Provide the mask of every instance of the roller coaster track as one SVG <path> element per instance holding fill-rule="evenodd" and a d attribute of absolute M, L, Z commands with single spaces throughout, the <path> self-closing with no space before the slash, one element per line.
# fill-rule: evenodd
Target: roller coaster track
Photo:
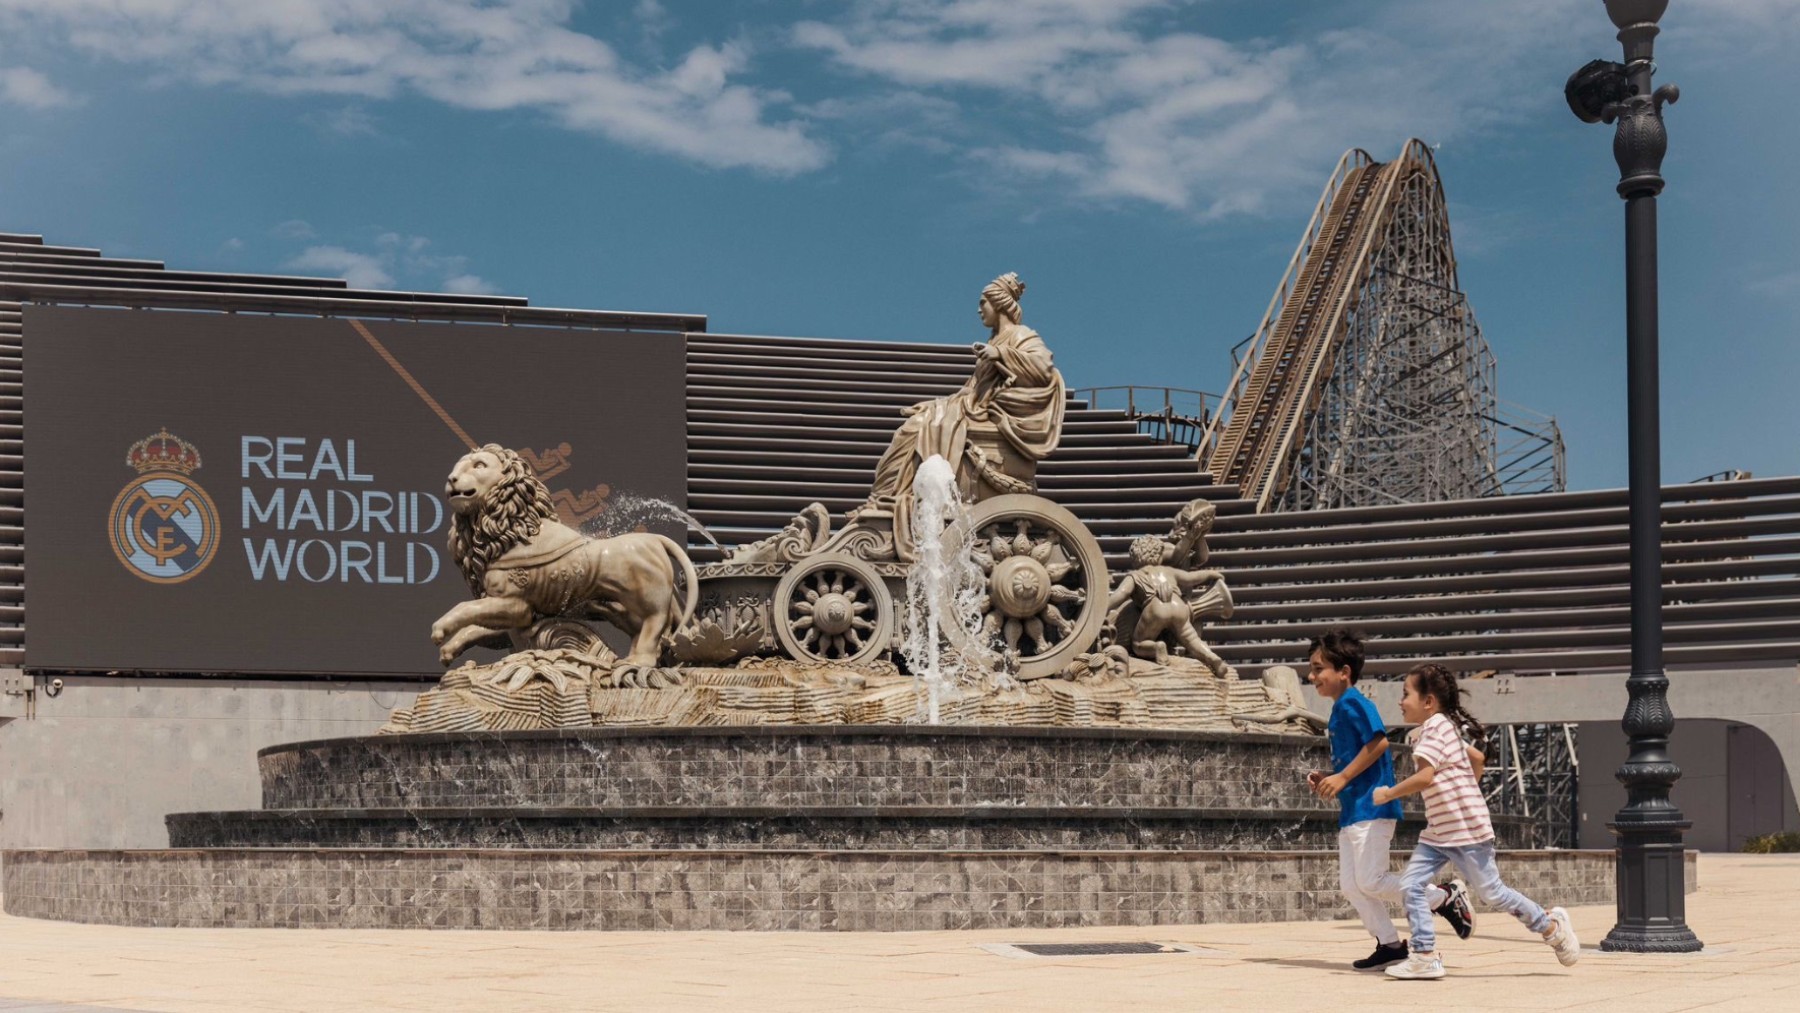
<path fill-rule="evenodd" d="M 1213 445 L 1208 467 L 1216 481 L 1235 483 L 1264 511 L 1281 486 L 1288 462 L 1284 460 L 1306 415 L 1317 404 L 1322 374 L 1329 374 L 1337 351 L 1335 341 L 1366 270 L 1370 249 L 1386 224 L 1398 180 L 1431 165 L 1429 151 L 1417 140 L 1409 142 L 1402 158 L 1382 165 L 1360 148 L 1346 153 L 1337 164 L 1302 239 L 1264 316 L 1248 354 L 1234 376 L 1218 418 L 1229 419 Z"/>
<path fill-rule="evenodd" d="M 1560 438 L 1552 423 L 1513 420 L 1493 394 L 1493 360 L 1459 289 L 1441 183 L 1429 147 L 1412 139 L 1393 162 L 1379 163 L 1360 148 L 1344 154 L 1335 168 L 1202 444 L 1203 464 L 1217 482 L 1237 485 L 1260 511 L 1479 497 L 1509 491 L 1554 491 L 1561 488 Z M 1536 487 L 1518 488 L 1526 462 L 1553 463 L 1530 476 Z M 1526 433 L 1522 451 L 1499 439 Z"/>

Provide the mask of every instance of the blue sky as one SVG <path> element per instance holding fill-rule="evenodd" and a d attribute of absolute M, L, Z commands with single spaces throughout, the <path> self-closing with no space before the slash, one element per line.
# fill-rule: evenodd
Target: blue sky
<path fill-rule="evenodd" d="M 708 313 L 715 331 L 959 342 L 979 338 L 974 295 L 995 274 L 1015 269 L 1027 280 L 1026 319 L 1046 336 L 1072 386 L 1133 383 L 1219 390 L 1229 377 L 1228 349 L 1254 329 L 1333 163 L 1350 146 L 1390 158 L 1409 135 L 1439 146 L 1464 288 L 1498 358 L 1502 397 L 1559 418 L 1568 442 L 1572 489 L 1625 484 L 1621 210 L 1608 128 L 1580 125 L 1562 105 L 1561 82 L 1585 60 L 1619 53 L 1599 0 L 1387 0 L 1269 3 L 1246 0 L 712 0 L 0 0 L 0 228 L 197 269 L 329 274 L 388 288 L 512 292 L 541 305 Z M 1791 169 L 1800 162 L 1800 117 L 1790 98 L 1800 7 L 1794 0 L 1673 0 L 1658 46 L 1661 80 L 1679 83 L 1662 206 L 1664 475 L 1674 482 L 1729 468 L 1799 474 L 1800 203 Z"/>

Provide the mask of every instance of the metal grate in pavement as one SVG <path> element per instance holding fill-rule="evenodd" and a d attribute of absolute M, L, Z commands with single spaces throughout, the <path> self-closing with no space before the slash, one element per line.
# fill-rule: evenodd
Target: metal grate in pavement
<path fill-rule="evenodd" d="M 1115 955 L 1186 954 L 1217 955 L 1218 951 L 1181 943 L 1164 943 L 1144 941 L 1121 941 L 1115 942 L 1042 943 L 1024 944 L 979 944 L 980 948 L 992 953 L 1017 959 Z"/>
<path fill-rule="evenodd" d="M 1037 956 L 1071 956 L 1162 953 L 1176 953 L 1181 951 L 1160 943 L 1146 942 L 1103 942 L 1099 943 L 1070 943 L 1014 944 L 1019 949 Z"/>

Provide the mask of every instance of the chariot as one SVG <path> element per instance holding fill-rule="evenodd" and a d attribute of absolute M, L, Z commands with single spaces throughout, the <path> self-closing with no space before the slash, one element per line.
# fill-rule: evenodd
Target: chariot
<path fill-rule="evenodd" d="M 850 513 L 835 532 L 826 506 L 811 503 L 778 534 L 730 552 L 724 561 L 699 566 L 700 600 L 694 622 L 673 637 L 678 662 L 725 664 L 753 654 L 777 654 L 798 662 L 853 665 L 894 657 L 898 653 L 911 552 L 897 540 L 893 506 L 875 499 Z M 1035 462 L 1018 455 L 992 424 L 970 423 L 957 477 L 958 495 L 969 505 L 962 521 L 974 532 L 953 532 L 947 543 L 966 544 L 985 581 L 977 603 L 982 620 L 979 635 L 947 622 L 943 634 L 959 646 L 972 635 L 984 638 L 1018 679 L 1056 675 L 1097 640 L 1105 617 L 1109 575 L 1099 541 L 1073 513 L 1032 491 Z"/>

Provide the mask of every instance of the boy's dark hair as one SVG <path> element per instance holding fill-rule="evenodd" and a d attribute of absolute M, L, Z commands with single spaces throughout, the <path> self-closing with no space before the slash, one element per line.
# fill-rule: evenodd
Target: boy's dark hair
<path fill-rule="evenodd" d="M 1359 681 L 1364 662 L 1363 638 L 1360 633 L 1347 628 L 1333 628 L 1313 637 L 1308 650 L 1309 657 L 1314 652 L 1319 652 L 1334 669 L 1348 669 L 1352 685 Z"/>

